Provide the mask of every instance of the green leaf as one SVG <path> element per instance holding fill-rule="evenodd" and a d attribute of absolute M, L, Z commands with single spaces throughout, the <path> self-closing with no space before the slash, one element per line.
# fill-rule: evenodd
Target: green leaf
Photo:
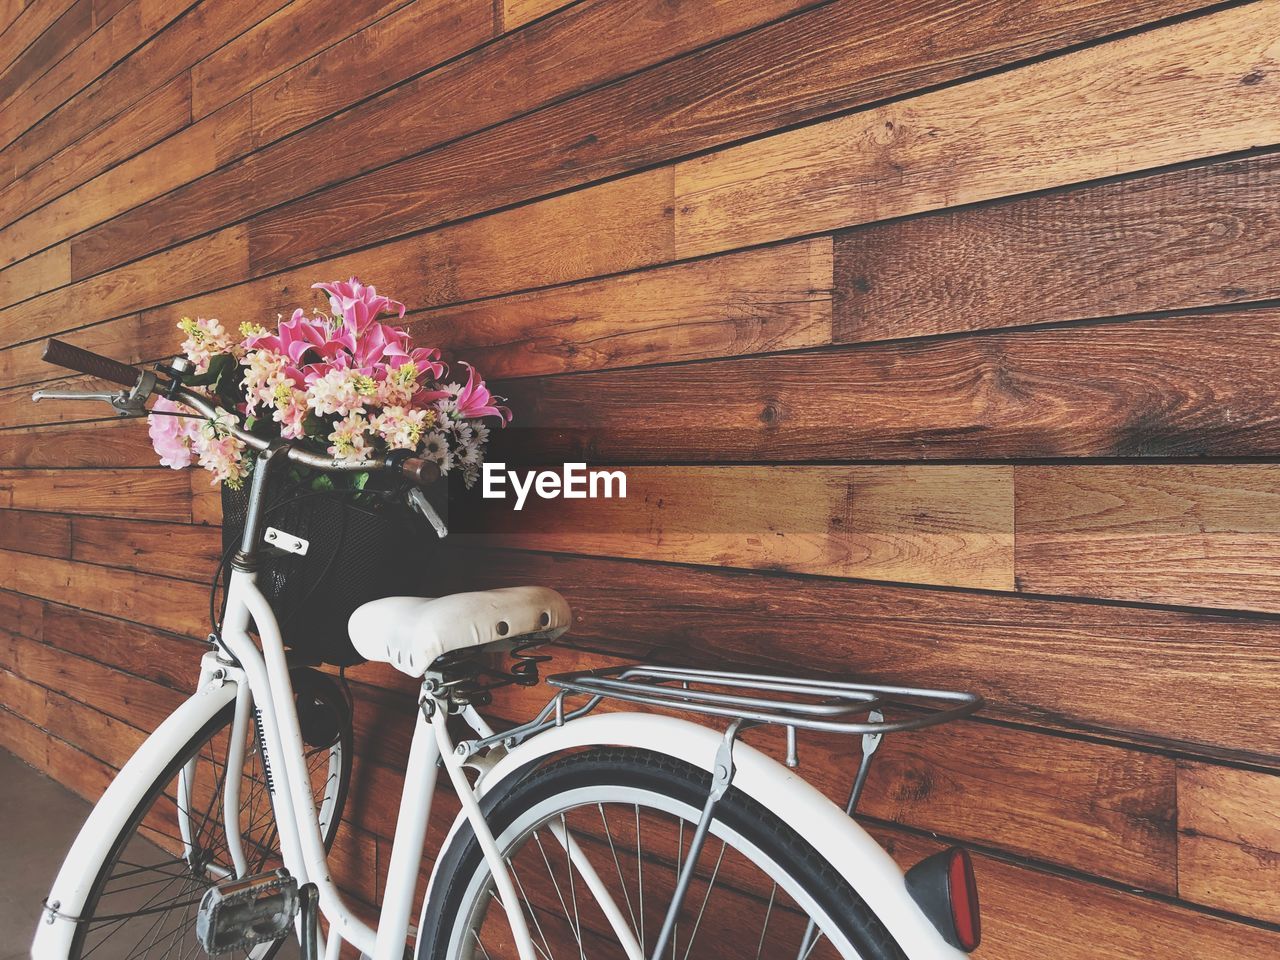
<path fill-rule="evenodd" d="M 326 492 L 333 491 L 334 487 L 332 478 L 327 474 L 318 474 L 311 482 L 311 488 L 316 491 L 324 491 Z"/>
<path fill-rule="evenodd" d="M 363 491 L 370 478 L 370 473 L 367 471 L 362 471 L 355 474 L 352 478 L 352 486 L 355 491 Z"/>

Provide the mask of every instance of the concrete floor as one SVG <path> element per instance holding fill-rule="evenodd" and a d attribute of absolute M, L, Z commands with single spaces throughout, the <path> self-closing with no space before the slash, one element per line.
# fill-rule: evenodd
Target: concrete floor
<path fill-rule="evenodd" d="M 89 804 L 5 750 L 0 749 L 0 960 L 14 960 L 27 957 L 28 946 L 40 915 L 41 904 L 68 849 L 90 809 Z"/>

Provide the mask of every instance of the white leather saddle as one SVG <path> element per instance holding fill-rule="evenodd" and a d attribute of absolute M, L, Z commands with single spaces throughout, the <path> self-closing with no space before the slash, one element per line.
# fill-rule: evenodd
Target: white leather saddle
<path fill-rule="evenodd" d="M 452 652 L 536 634 L 553 639 L 566 631 L 570 624 L 570 609 L 565 599 L 549 588 L 525 586 L 455 594 L 438 598 L 394 597 L 373 601 L 360 606 L 349 618 L 348 631 L 354 646 L 365 660 L 386 662 L 412 677 L 421 677 L 436 659 Z"/>

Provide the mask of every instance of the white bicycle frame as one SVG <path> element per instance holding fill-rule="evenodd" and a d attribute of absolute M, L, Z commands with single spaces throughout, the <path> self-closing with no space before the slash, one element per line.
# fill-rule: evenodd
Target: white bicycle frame
<path fill-rule="evenodd" d="M 198 692 L 163 723 L 130 760 L 91 813 L 55 881 L 31 953 L 39 960 L 67 957 L 73 940 L 78 916 L 114 838 L 150 786 L 191 738 L 229 704 L 235 703 L 227 770 L 242 769 L 250 709 L 256 706 L 261 720 L 265 767 L 271 769 L 272 799 L 284 864 L 300 884 L 316 884 L 321 914 L 330 925 L 323 956 L 336 960 L 342 941 L 379 960 L 402 960 L 439 764 L 443 765 L 463 805 L 449 837 L 468 823 L 480 843 L 508 918 L 521 960 L 536 960 L 535 949 L 505 863 L 482 812 L 480 798 L 527 765 L 563 751 L 591 745 L 625 746 L 660 752 L 712 772 L 723 737 L 696 723 L 654 714 L 617 713 L 566 720 L 506 751 L 472 758 L 454 745 L 446 728 L 448 708 L 424 681 L 400 802 L 384 898 L 376 931 L 348 907 L 330 874 L 298 720 L 285 650 L 278 623 L 251 570 L 235 567 L 229 581 L 222 640 L 239 665 L 205 654 Z M 911 960 L 962 960 L 967 955 L 948 945 L 910 896 L 897 864 L 852 819 L 789 769 L 739 741 L 731 746 L 737 770 L 732 784 L 777 814 L 832 863 L 880 918 Z M 605 914 L 630 960 L 646 960 L 619 908 L 572 837 L 555 833 Z M 227 776 L 223 800 L 227 826 L 239 823 L 238 780 Z M 472 708 L 462 713 L 482 740 L 493 732 Z M 236 871 L 245 869 L 239 836 L 227 837 Z M 474 788 L 465 777 L 466 764 L 482 771 Z M 181 837 L 190 846 L 191 824 L 180 822 Z M 179 792 L 187 795 L 190 773 L 179 776 Z M 248 634 L 251 621 L 261 641 L 260 648 Z M 429 905 L 434 874 L 421 910 Z"/>
<path fill-rule="evenodd" d="M 377 960 L 402 960 L 440 759 L 464 804 L 449 837 L 467 823 L 481 841 L 507 911 L 523 960 L 537 956 L 514 890 L 501 889 L 511 884 L 480 807 L 481 798 L 531 763 L 568 750 L 595 745 L 627 746 L 658 752 L 710 771 L 723 738 L 718 732 L 688 721 L 654 714 L 618 713 L 580 717 L 533 737 L 483 768 L 474 789 L 464 776 L 464 758 L 456 752 L 445 726 L 446 710 L 428 699 L 416 719 L 379 922 L 375 931 L 349 909 L 330 874 L 308 772 L 282 640 L 272 610 L 249 573 L 237 570 L 231 576 L 222 638 L 242 666 L 237 667 L 206 653 L 198 691 L 159 727 L 116 778 L 86 822 L 54 884 L 31 954 L 39 960 L 67 956 L 75 930 L 75 919 L 121 822 L 135 809 L 143 793 L 196 731 L 234 701 L 236 723 L 246 730 L 250 707 L 256 705 L 260 713 L 267 762 L 274 773 L 273 803 L 284 862 L 299 883 L 315 882 L 320 894 L 320 911 L 330 926 L 324 956 L 332 960 L 344 940 Z M 857 823 L 795 773 L 743 742 L 734 744 L 735 786 L 781 816 L 835 866 L 883 922 L 911 960 L 963 960 L 967 955 L 945 942 L 908 893 L 899 867 Z M 619 909 L 571 837 L 559 837 L 594 894 L 631 960 L 645 960 Z M 463 715 L 482 738 L 493 733 L 472 709 Z M 421 930 L 436 877 L 434 873 L 418 917 Z M 223 800 L 227 810 L 238 810 L 238 797 L 229 789 Z M 250 618 L 258 629 L 261 651 L 248 634 Z M 242 752 L 245 736 L 230 739 Z M 234 857 L 239 838 L 228 840 Z"/>

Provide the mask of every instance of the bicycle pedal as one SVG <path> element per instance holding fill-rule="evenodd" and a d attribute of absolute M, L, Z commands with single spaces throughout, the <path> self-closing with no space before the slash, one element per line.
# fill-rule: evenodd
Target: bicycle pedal
<path fill-rule="evenodd" d="M 300 909 L 298 882 L 284 868 L 276 871 L 230 881 L 211 887 L 202 898 L 196 920 L 196 937 L 207 953 L 214 956 L 234 950 L 247 949 L 259 944 L 271 942 L 291 933 L 294 921 Z"/>

